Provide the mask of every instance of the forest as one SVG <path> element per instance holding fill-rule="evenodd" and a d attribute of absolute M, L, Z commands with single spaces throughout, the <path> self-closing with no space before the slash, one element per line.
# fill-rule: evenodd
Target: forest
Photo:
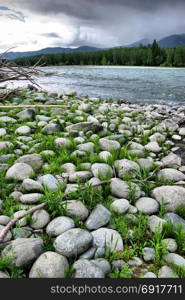
<path fill-rule="evenodd" d="M 160 48 L 155 39 L 153 43 L 146 46 L 140 45 L 139 47 L 129 48 L 115 48 L 93 52 L 77 52 L 71 53 L 53 54 L 49 54 L 26 57 L 19 58 L 15 60 L 16 64 L 24 66 L 34 66 L 39 60 L 41 65 L 48 66 L 73 65 L 104 65 L 127 66 L 151 66 L 174 67 L 185 67 L 185 46 L 175 47 L 177 48 Z"/>

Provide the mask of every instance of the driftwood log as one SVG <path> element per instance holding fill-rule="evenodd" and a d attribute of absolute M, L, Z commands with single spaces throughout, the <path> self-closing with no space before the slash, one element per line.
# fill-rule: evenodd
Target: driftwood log
<path fill-rule="evenodd" d="M 41 88 L 37 82 L 35 81 L 34 77 L 41 74 L 42 73 L 44 74 L 45 72 L 40 70 L 39 67 L 43 66 L 41 65 L 40 64 L 40 60 L 32 67 L 25 67 L 17 66 L 15 62 L 8 60 L 4 58 L 5 54 L 11 49 L 8 50 L 2 54 L 0 54 L 0 84 L 2 83 L 6 83 L 10 81 L 19 80 L 26 80 L 30 82 L 33 86 L 37 86 L 40 90 Z M 10 95 L 3 92 L 0 96 L 0 101 L 4 100 L 5 99 Z M 3 88 L 5 87 L 0 87 Z"/>

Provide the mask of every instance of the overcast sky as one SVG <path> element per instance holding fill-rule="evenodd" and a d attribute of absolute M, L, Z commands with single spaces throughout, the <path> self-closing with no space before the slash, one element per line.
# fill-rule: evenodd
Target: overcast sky
<path fill-rule="evenodd" d="M 41 49 L 47 47 L 77 47 L 83 45 L 102 47 L 108 47 L 128 44 L 144 38 L 157 39 L 161 38 L 167 35 L 178 33 L 185 33 L 185 0 L 86 0 L 0 0 L 0 52 L 11 47 L 16 47 L 13 51 L 25 51 Z"/>

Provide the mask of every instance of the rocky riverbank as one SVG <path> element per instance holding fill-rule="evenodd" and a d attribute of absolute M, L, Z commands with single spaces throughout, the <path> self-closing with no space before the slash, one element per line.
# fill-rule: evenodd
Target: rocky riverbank
<path fill-rule="evenodd" d="M 3 104 L 17 106 L 17 108 L 0 108 L 0 235 L 11 219 L 20 216 L 39 204 L 44 203 L 43 208 L 21 218 L 7 233 L 0 244 L 0 278 L 15 277 L 80 278 L 128 278 L 148 277 L 156 278 L 185 277 L 185 115 L 185 107 L 172 107 L 157 105 L 141 106 L 127 103 L 78 96 L 74 93 L 67 95 L 50 94 L 27 89 L 23 89 L 11 97 Z M 34 108 L 19 108 L 19 105 L 47 105 L 52 107 Z M 65 107 L 53 107 L 54 105 L 65 105 Z"/>

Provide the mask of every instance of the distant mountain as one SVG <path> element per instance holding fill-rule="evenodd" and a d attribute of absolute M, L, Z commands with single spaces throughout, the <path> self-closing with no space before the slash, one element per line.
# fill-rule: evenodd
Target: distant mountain
<path fill-rule="evenodd" d="M 124 46 L 126 47 L 130 47 L 128 48 L 135 47 L 139 47 L 140 45 L 147 46 L 147 45 L 152 43 L 153 41 L 147 38 L 143 39 L 142 39 L 131 44 L 127 45 Z"/>
<path fill-rule="evenodd" d="M 4 55 L 3 56 L 3 57 L 11 59 L 16 59 L 16 58 L 32 56 L 46 54 L 66 53 L 79 52 L 94 52 L 102 49 L 93 47 L 85 46 L 80 46 L 82 47 L 74 48 L 68 48 L 54 47 L 50 47 L 35 51 L 23 52 L 9 52 Z"/>
<path fill-rule="evenodd" d="M 147 45 L 152 43 L 153 41 L 154 40 L 148 38 L 144 38 L 131 44 L 126 45 L 117 47 L 105 48 L 99 48 L 87 46 L 83 46 L 76 48 L 72 48 L 50 47 L 43 49 L 35 51 L 23 52 L 9 52 L 2 56 L 10 59 L 14 59 L 22 57 L 32 56 L 46 54 L 66 53 L 81 52 L 93 52 L 101 50 L 112 49 L 126 47 L 138 47 L 142 44 L 143 46 L 147 46 Z M 175 34 L 163 38 L 157 41 L 160 46 L 163 47 L 174 47 L 181 46 L 185 45 L 185 34 Z"/>
<path fill-rule="evenodd" d="M 162 47 L 171 47 L 184 46 L 185 44 L 185 34 L 173 34 L 175 35 L 171 35 L 164 38 L 158 41 L 158 44 Z"/>

